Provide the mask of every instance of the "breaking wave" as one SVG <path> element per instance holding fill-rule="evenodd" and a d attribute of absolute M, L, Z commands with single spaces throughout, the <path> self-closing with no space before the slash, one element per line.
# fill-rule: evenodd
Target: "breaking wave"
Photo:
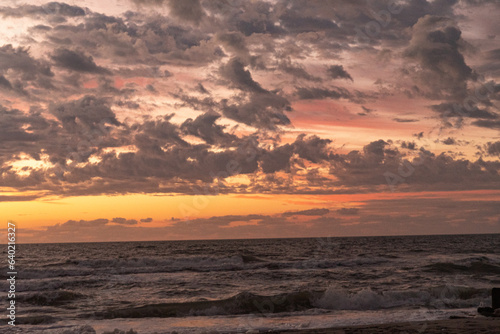
<path fill-rule="evenodd" d="M 370 289 L 365 289 L 357 291 L 350 291 L 342 289 L 331 288 L 324 291 L 303 291 L 266 296 L 259 295 L 248 292 L 243 292 L 227 299 L 178 303 L 163 303 L 109 310 L 85 315 L 85 317 L 94 317 L 99 319 L 128 318 L 201 316 L 225 315 L 258 314 L 276 313 L 302 311 L 310 309 L 341 310 L 375 310 L 406 307 L 411 308 L 424 306 L 434 308 L 458 308 L 473 307 L 488 300 L 489 290 L 457 286 L 442 286 L 427 289 L 423 291 L 417 290 L 376 292 Z"/>

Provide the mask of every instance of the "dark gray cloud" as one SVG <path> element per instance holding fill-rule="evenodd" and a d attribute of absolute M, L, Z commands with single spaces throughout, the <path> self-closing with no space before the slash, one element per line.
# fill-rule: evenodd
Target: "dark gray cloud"
<path fill-rule="evenodd" d="M 401 144 L 401 148 L 405 149 L 414 150 L 418 147 L 417 146 L 415 142 L 409 142 L 403 141 Z"/>
<path fill-rule="evenodd" d="M 60 121 L 63 126 L 73 132 L 78 126 L 83 126 L 89 129 L 97 129 L 108 124 L 115 125 L 120 125 L 114 113 L 109 106 L 109 103 L 104 99 L 93 96 L 86 96 L 78 100 L 65 103 L 52 105 L 50 109 L 51 113 Z"/>
<path fill-rule="evenodd" d="M 277 147 L 263 154 L 261 166 L 264 173 L 272 173 L 283 170 L 283 171 L 290 172 L 290 160 L 293 154 L 294 150 L 293 145 L 286 144 L 282 146 Z"/>
<path fill-rule="evenodd" d="M 360 211 L 360 209 L 358 208 L 343 208 L 336 210 L 336 212 L 341 215 L 345 215 L 348 216 L 353 215 L 357 215 Z"/>
<path fill-rule="evenodd" d="M 134 219 L 128 219 L 120 217 L 115 217 L 117 218 L 114 218 L 109 222 L 122 225 L 137 225 L 138 221 Z"/>
<path fill-rule="evenodd" d="M 171 15 L 134 10 L 115 16 L 102 14 L 80 7 L 54 3 L 42 6 L 22 5 L 15 8 L 0 7 L 0 14 L 11 21 L 16 17 L 37 17 L 36 25 L 28 30 L 32 37 L 18 40 L 23 47 L 0 46 L 0 91 L 4 105 L 25 105 L 26 111 L 4 106 L 0 109 L 2 185 L 63 195 L 141 192 L 168 192 L 193 193 L 194 185 L 219 183 L 219 192 L 324 193 L 384 190 L 387 182 L 383 174 L 389 171 L 397 174 L 400 167 L 420 155 L 423 161 L 410 176 L 404 178 L 404 191 L 419 189 L 470 189 L 493 188 L 498 185 L 498 163 L 491 161 L 457 159 L 455 155 L 431 153 L 411 142 L 398 140 L 399 150 L 388 140 L 375 141 L 361 149 L 341 154 L 333 150 L 331 140 L 301 135 L 282 144 L 280 136 L 291 127 L 292 103 L 304 103 L 296 100 L 333 99 L 363 104 L 364 99 L 393 96 L 396 101 L 405 85 L 414 97 L 439 100 L 426 103 L 446 123 L 458 122 L 496 130 L 500 128 L 495 105 L 500 87 L 486 69 L 493 68 L 498 58 L 498 47 L 479 55 L 464 39 L 459 28 L 466 16 L 455 15 L 455 0 L 413 0 L 404 3 L 385 25 L 377 15 L 388 8 L 389 2 L 341 1 L 334 3 L 319 1 L 211 1 L 135 0 L 136 5 L 165 5 Z M 391 62 L 380 63 L 392 81 L 380 95 L 371 94 L 368 88 L 357 91 L 352 75 L 359 75 L 366 68 L 374 77 L 379 69 L 363 65 L 385 50 L 391 50 Z M 488 74 L 493 88 L 487 98 L 465 107 L 462 99 L 472 94 L 476 71 Z M 38 161 L 49 161 L 43 168 L 25 167 L 20 176 L 10 165 L 24 154 Z M 374 21 L 382 28 L 366 41 L 356 40 L 358 31 Z M 225 179 L 232 174 L 249 174 L 249 185 L 224 184 Z M 404 118 L 405 112 L 388 118 L 401 123 L 418 122 L 417 118 Z M 179 120 L 184 108 L 191 109 L 190 119 Z M 382 116 L 389 111 L 371 101 Z M 372 109 L 362 106 L 362 115 L 375 114 Z M 127 228 L 116 222 L 105 228 Z M 395 64 L 402 64 L 403 71 L 393 72 Z M 465 62 L 467 52 L 475 66 Z M 337 119 L 336 111 L 331 110 L 331 119 Z M 469 1 L 466 6 L 479 5 Z"/>
<path fill-rule="evenodd" d="M 237 136 L 224 132 L 225 126 L 219 125 L 215 123 L 222 116 L 215 113 L 206 113 L 199 116 L 195 119 L 188 119 L 180 126 L 184 134 L 198 137 L 204 140 L 208 145 L 233 146 L 238 140 Z"/>
<path fill-rule="evenodd" d="M 167 3 L 170 9 L 172 14 L 180 18 L 180 19 L 189 21 L 197 23 L 202 19 L 205 14 L 202 8 L 199 0 L 168 0 Z"/>
<path fill-rule="evenodd" d="M 346 71 L 342 65 L 333 65 L 329 67 L 328 66 L 327 71 L 328 75 L 333 79 L 345 79 L 353 81 L 353 80 L 350 74 Z"/>
<path fill-rule="evenodd" d="M 12 17 L 21 18 L 27 16 L 36 17 L 42 15 L 52 15 L 72 17 L 84 16 L 86 12 L 84 8 L 77 6 L 75 6 L 60 2 L 50 2 L 41 6 L 31 5 L 26 4 L 15 7 L 0 7 L 0 12 L 2 16 L 7 17 Z"/>
<path fill-rule="evenodd" d="M 332 88 L 320 88 L 314 87 L 316 88 L 300 88 L 296 91 L 296 95 L 297 95 L 299 99 L 323 99 L 327 98 L 336 99 L 342 99 L 340 98 L 348 99 L 352 97 L 352 96 L 348 90 L 340 87 Z"/>
<path fill-rule="evenodd" d="M 500 156 L 500 141 L 496 141 L 498 142 L 489 142 L 487 145 L 487 151 L 489 155 L 494 156 Z"/>
<path fill-rule="evenodd" d="M 361 106 L 361 107 L 363 111 L 363 112 L 358 113 L 359 116 L 366 116 L 375 110 L 373 109 L 371 109 L 364 106 Z"/>
<path fill-rule="evenodd" d="M 223 44 L 224 48 L 232 52 L 236 55 L 246 63 L 251 63 L 251 58 L 250 53 L 247 47 L 245 37 L 242 33 L 238 32 L 226 32 L 217 34 L 217 40 Z"/>
<path fill-rule="evenodd" d="M 238 58 L 231 58 L 229 62 L 223 65 L 220 70 L 222 77 L 228 80 L 233 85 L 237 88 L 247 92 L 260 93 L 268 93 L 268 91 L 262 88 L 258 82 L 254 81 L 249 70 L 246 70 L 243 62 Z"/>
<path fill-rule="evenodd" d="M 36 59 L 31 56 L 29 52 L 29 48 L 25 48 L 21 47 L 15 48 L 12 45 L 8 44 L 0 47 L 0 75 L 2 75 L 2 86 L 9 90 L 13 90 L 22 95 L 28 95 L 28 91 L 35 92 L 37 89 L 52 88 L 52 78 L 54 75 L 49 64 L 45 61 Z M 28 87 L 31 82 L 36 87 Z"/>
<path fill-rule="evenodd" d="M 294 64 L 290 59 L 283 59 L 279 64 L 278 69 L 299 79 L 303 79 L 311 81 L 315 81 L 317 82 L 322 81 L 321 78 L 312 75 L 308 73 L 304 67 L 298 64 Z"/>
<path fill-rule="evenodd" d="M 9 90 L 13 89 L 13 88 L 10 82 L 2 75 L 0 77 L 0 86 L 4 88 Z"/>
<path fill-rule="evenodd" d="M 449 137 L 446 139 L 441 141 L 443 144 L 448 145 L 456 145 L 457 143 L 457 141 L 453 138 Z"/>
<path fill-rule="evenodd" d="M 388 173 L 397 180 L 397 184 L 408 187 L 407 189 L 478 189 L 489 188 L 494 184 L 500 184 L 500 176 L 499 172 L 500 165 L 498 161 L 487 162 L 480 159 L 476 161 L 471 161 L 464 159 L 455 159 L 445 153 L 437 155 L 422 148 L 416 151 L 417 155 L 412 158 L 406 157 L 389 143 L 383 140 L 379 140 L 366 145 L 362 152 L 352 151 L 344 155 L 333 155 L 331 159 L 332 164 L 330 173 L 336 177 L 338 185 L 357 187 L 368 187 L 378 185 L 389 186 Z"/>
<path fill-rule="evenodd" d="M 467 95 L 467 81 L 474 80 L 478 77 L 473 71 L 465 62 L 462 52 L 467 46 L 461 37 L 461 31 L 450 18 L 430 15 L 427 15 L 420 18 L 416 24 L 412 27 L 412 38 L 409 46 L 405 51 L 404 56 L 418 63 L 421 67 L 410 72 L 418 86 L 419 90 L 428 96 L 436 98 L 443 97 L 454 99 L 460 99 Z"/>
<path fill-rule="evenodd" d="M 101 67 L 96 64 L 91 56 L 86 56 L 83 52 L 79 51 L 74 51 L 62 48 L 55 51 L 51 57 L 55 64 L 57 66 L 74 71 L 87 73 L 106 74 L 111 74 L 111 71 L 105 68 Z"/>
<path fill-rule="evenodd" d="M 41 149 L 40 144 L 44 142 L 53 135 L 51 130 L 54 126 L 54 122 L 46 119 L 40 112 L 35 110 L 25 113 L 17 109 L 11 109 L 0 106 L 0 140 L 2 143 L 2 148 L 0 156 L 0 165 L 4 162 L 9 161 L 23 152 L 35 160 L 40 160 Z M 11 167 L 6 167 L 3 171 L 7 173 L 11 173 Z"/>
<path fill-rule="evenodd" d="M 467 106 L 467 108 L 460 104 L 456 103 L 442 103 L 440 104 L 431 106 L 431 109 L 440 115 L 440 117 L 447 118 L 453 117 L 464 118 L 489 119 L 495 119 L 499 118 L 498 114 L 487 109 L 481 109 L 476 106 Z"/>
<path fill-rule="evenodd" d="M 397 117 L 392 119 L 395 121 L 401 123 L 406 123 L 419 122 L 419 120 L 417 119 L 413 119 L 401 118 Z"/>
<path fill-rule="evenodd" d="M 334 31 L 338 29 L 338 27 L 331 19 L 325 18 L 313 17 L 301 14 L 295 11 L 290 10 L 284 12 L 279 18 L 281 23 L 286 30 L 293 33 L 303 33 L 319 31 Z"/>
<path fill-rule="evenodd" d="M 220 104 L 220 108 L 224 116 L 238 122 L 260 128 L 272 130 L 277 130 L 279 126 L 287 125 L 291 124 L 289 118 L 285 115 L 284 111 L 291 111 L 290 102 L 285 98 L 277 94 L 267 92 L 263 93 L 256 93 L 248 95 L 248 100 L 243 99 L 239 99 L 233 103 L 223 99 Z"/>
<path fill-rule="evenodd" d="M 167 5 L 170 10 L 172 15 L 180 19 L 196 23 L 198 23 L 205 15 L 204 11 L 201 5 L 200 0 L 132 0 L 132 2 L 139 6 L 156 6 Z"/>
<path fill-rule="evenodd" d="M 500 121 L 498 120 L 477 120 L 479 121 L 474 121 L 472 124 L 477 126 L 480 127 L 492 129 L 500 129 Z"/>
<path fill-rule="evenodd" d="M 307 137 L 304 133 L 298 136 L 293 145 L 296 152 L 300 158 L 305 159 L 311 162 L 316 163 L 325 160 L 329 159 L 331 157 L 330 152 L 331 152 L 328 146 L 333 142 L 329 139 L 323 139 L 315 135 Z"/>
<path fill-rule="evenodd" d="M 299 211 L 287 212 L 283 213 L 282 216 L 287 217 L 300 215 L 305 216 L 323 216 L 329 213 L 330 211 L 329 209 L 323 208 L 319 208 L 315 209 L 312 209 Z"/>
<path fill-rule="evenodd" d="M 47 227 L 47 232 L 60 231 L 72 231 L 82 229 L 90 229 L 95 228 L 109 224 L 109 219 L 104 219 L 100 219 L 90 220 L 91 221 L 83 220 L 78 221 L 74 220 L 70 220 L 64 223 L 60 224 L 55 224 L 57 225 Z"/>

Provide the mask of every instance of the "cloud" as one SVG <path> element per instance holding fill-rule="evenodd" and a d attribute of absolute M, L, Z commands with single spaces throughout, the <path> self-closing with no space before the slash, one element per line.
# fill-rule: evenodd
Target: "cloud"
<path fill-rule="evenodd" d="M 48 233 L 55 231 L 59 232 L 66 231 L 73 231 L 81 229 L 92 229 L 100 227 L 108 224 L 110 220 L 106 219 L 96 219 L 91 221 L 83 220 L 78 221 L 74 220 L 69 220 L 62 224 L 57 224 L 53 226 L 48 226 L 47 229 Z"/>
<path fill-rule="evenodd" d="M 290 119 L 285 115 L 285 111 L 291 111 L 290 103 L 286 98 L 274 93 L 267 92 L 265 93 L 255 93 L 248 95 L 248 99 L 238 99 L 232 103 L 227 100 L 222 100 L 219 107 L 225 117 L 236 121 L 245 124 L 258 128 L 273 130 L 277 130 L 281 126 L 290 125 Z"/>
<path fill-rule="evenodd" d="M 329 67 L 328 66 L 327 72 L 329 76 L 333 79 L 344 79 L 353 81 L 353 80 L 350 74 L 346 71 L 342 65 L 333 65 Z"/>
<path fill-rule="evenodd" d="M 500 128 L 495 103 L 499 98 L 495 72 L 486 70 L 498 59 L 497 45 L 484 46 L 469 29 L 478 18 L 458 10 L 464 1 L 412 1 L 401 4 L 400 12 L 391 16 L 390 22 L 377 21 L 375 14 L 388 9 L 386 2 L 339 1 L 333 8 L 328 2 L 284 2 L 242 1 L 235 5 L 225 1 L 135 0 L 136 5 L 167 6 L 161 10 L 151 12 L 132 6 L 121 14 L 99 13 L 87 8 L 54 3 L 42 6 L 20 5 L 14 8 L 2 7 L 0 13 L 14 27 L 22 16 L 29 22 L 18 36 L 12 38 L 15 45 L 0 46 L 0 138 L 2 142 L 0 182 L 21 191 L 36 191 L 64 196 L 88 194 L 175 192 L 192 194 L 195 185 L 211 186 L 217 181 L 220 193 L 259 192 L 300 194 L 307 193 L 353 193 L 386 189 L 385 172 L 397 173 L 401 165 L 424 160 L 401 184 L 402 191 L 429 189 L 478 189 L 495 187 L 498 183 L 498 163 L 440 152 L 438 147 L 432 153 L 410 141 L 399 132 L 390 140 L 380 140 L 364 145 L 358 141 L 343 148 L 344 133 L 313 136 L 315 126 L 346 122 L 356 127 L 361 119 L 347 110 L 359 110 L 361 116 L 370 114 L 379 119 L 367 132 L 379 130 L 383 120 L 412 124 L 433 115 L 449 125 L 474 126 L 496 130 Z M 486 98 L 465 106 L 463 99 L 472 96 L 478 72 L 487 73 L 492 88 Z M 367 41 L 356 40 L 357 29 L 375 21 L 383 28 Z M 391 59 L 378 67 L 368 66 L 386 50 L 390 50 Z M 411 111 L 401 113 L 401 106 L 406 105 L 405 92 L 415 100 Z M 419 117 L 412 117 L 422 105 L 431 106 Z M 308 126 L 325 110 L 325 121 Z M 489 139 L 484 137 L 478 145 L 484 147 Z M 228 166 L 237 166 L 232 173 L 227 173 Z M 228 179 L 229 174 L 242 177 Z"/>
<path fill-rule="evenodd" d="M 74 71 L 88 73 L 107 74 L 111 74 L 111 71 L 105 68 L 96 65 L 96 64 L 91 56 L 86 56 L 83 52 L 79 51 L 74 51 L 62 48 L 61 49 L 57 49 L 51 57 L 55 64 L 57 66 Z"/>
<path fill-rule="evenodd" d="M 305 216 L 323 216 L 329 213 L 330 211 L 329 209 L 323 208 L 320 208 L 316 209 L 312 209 L 299 211 L 287 212 L 283 213 L 282 216 L 287 217 L 300 215 Z"/>
<path fill-rule="evenodd" d="M 480 127 L 492 129 L 500 129 L 500 120 L 480 120 L 472 122 L 472 124 L 477 126 Z"/>
<path fill-rule="evenodd" d="M 2 87 L 9 89 L 13 89 L 22 95 L 28 95 L 28 91 L 36 91 L 33 89 L 53 88 L 51 80 L 54 75 L 49 64 L 42 60 L 37 60 L 30 55 L 28 48 L 19 47 L 15 49 L 12 45 L 8 44 L 0 47 L 0 75 L 2 75 Z M 28 83 L 33 83 L 36 87 L 29 87 Z"/>
<path fill-rule="evenodd" d="M 109 219 L 81 220 L 72 220 L 39 230 L 22 229 L 19 236 L 26 242 L 72 242 L 99 241 L 164 240 L 182 240 L 256 238 L 264 236 L 271 238 L 304 237 L 328 237 L 396 235 L 449 234 L 450 229 L 461 234 L 480 233 L 496 233 L 500 227 L 498 202 L 493 200 L 482 200 L 470 200 L 470 194 L 453 193 L 451 197 L 437 196 L 431 198 L 419 197 L 364 200 L 362 208 L 342 208 L 334 211 L 339 215 L 335 217 L 328 215 L 331 210 L 323 208 L 314 208 L 293 212 L 286 212 L 275 215 L 231 215 L 185 220 L 171 220 L 163 227 L 142 227 L 135 225 L 112 224 Z M 295 215 L 302 215 L 304 219 L 296 220 Z M 318 247 L 325 246 L 320 238 Z"/>
<path fill-rule="evenodd" d="M 383 185 L 387 187 L 391 184 L 386 177 L 390 172 L 399 187 L 400 191 L 410 190 L 437 189 L 447 190 L 454 189 L 477 189 L 490 188 L 494 184 L 500 184 L 500 163 L 495 161 L 489 162 L 479 159 L 475 161 L 470 161 L 466 159 L 455 159 L 444 152 L 436 155 L 422 148 L 415 150 L 411 157 L 404 156 L 388 142 L 382 140 L 378 140 L 367 145 L 363 148 L 363 152 L 353 151 L 343 155 L 333 155 L 331 159 L 331 166 L 330 173 L 338 179 L 334 184 L 352 187 L 358 187 L 368 189 L 377 185 Z"/>
<path fill-rule="evenodd" d="M 31 5 L 26 4 L 17 6 L 16 8 L 12 7 L 0 7 L 0 12 L 3 17 L 12 17 L 21 18 L 26 16 L 35 17 L 42 15 L 54 15 L 72 17 L 84 16 L 87 12 L 81 7 L 75 6 L 60 2 L 50 2 L 41 6 Z"/>
<path fill-rule="evenodd" d="M 341 215 L 351 216 L 352 215 L 357 215 L 359 213 L 360 209 L 358 208 L 343 208 L 336 210 L 336 212 Z"/>
<path fill-rule="evenodd" d="M 414 143 L 416 142 L 409 142 L 403 141 L 401 144 L 401 148 L 412 150 L 415 150 L 417 147 L 418 146 Z"/>
<path fill-rule="evenodd" d="M 290 173 L 290 160 L 294 151 L 294 147 L 288 144 L 274 148 L 274 149 L 264 153 L 262 156 L 262 161 L 261 166 L 264 173 L 273 173 L 282 170 Z"/>
<path fill-rule="evenodd" d="M 284 28 L 293 33 L 304 33 L 316 31 L 334 31 L 338 29 L 338 27 L 331 19 L 307 16 L 302 14 L 295 11 L 285 11 L 279 18 Z"/>
<path fill-rule="evenodd" d="M 340 98 L 348 99 L 352 97 L 352 96 L 346 89 L 338 87 L 330 89 L 328 89 L 313 87 L 315 88 L 299 88 L 295 93 L 299 99 L 323 99 L 327 98 L 336 99 L 342 99 Z"/>
<path fill-rule="evenodd" d="M 232 58 L 231 60 L 222 66 L 220 70 L 222 77 L 228 80 L 237 88 L 244 91 L 256 93 L 268 93 L 268 91 L 262 88 L 260 84 L 253 80 L 251 74 L 248 70 L 245 70 L 245 66 L 243 62 L 238 58 Z"/>
<path fill-rule="evenodd" d="M 441 115 L 439 116 L 444 118 L 453 117 L 457 117 L 461 118 L 463 117 L 467 118 L 488 119 L 495 119 L 499 118 L 498 114 L 497 114 L 486 109 L 480 109 L 476 106 L 467 106 L 467 110 L 463 105 L 455 103 L 440 103 L 442 104 L 430 106 L 432 110 Z"/>
<path fill-rule="evenodd" d="M 364 106 L 361 106 L 361 107 L 363 111 L 363 112 L 357 114 L 360 116 L 365 116 L 374 111 L 374 109 L 370 109 Z"/>
<path fill-rule="evenodd" d="M 441 141 L 443 144 L 448 145 L 456 145 L 457 143 L 457 141 L 453 138 L 449 137 L 446 139 Z"/>
<path fill-rule="evenodd" d="M 466 64 L 461 51 L 465 49 L 466 45 L 461 37 L 461 30 L 455 25 L 451 19 L 444 17 L 429 15 L 420 18 L 412 28 L 412 37 L 409 47 L 404 51 L 404 56 L 420 65 L 420 69 L 415 70 L 412 75 L 420 91 L 429 96 L 437 98 L 442 97 L 454 99 L 459 99 L 467 95 L 467 81 L 476 80 L 477 76 L 470 67 Z"/>
<path fill-rule="evenodd" d="M 397 118 L 393 118 L 393 121 L 401 123 L 406 123 L 419 122 L 419 120 L 417 119 L 409 119 L 401 118 L 395 117 Z"/>
<path fill-rule="evenodd" d="M 116 125 L 120 125 L 114 113 L 109 106 L 108 102 L 104 99 L 93 96 L 86 96 L 81 99 L 64 103 L 51 105 L 50 112 L 62 123 L 63 127 L 73 130 L 81 125 L 94 130 L 106 125 L 107 124 Z"/>
<path fill-rule="evenodd" d="M 224 132 L 225 126 L 214 124 L 219 118 L 220 120 L 221 115 L 214 113 L 206 113 L 199 116 L 195 119 L 188 119 L 180 126 L 184 134 L 198 137 L 204 140 L 208 145 L 232 146 L 239 140 L 237 136 Z"/>
<path fill-rule="evenodd" d="M 500 141 L 496 141 L 498 142 L 491 142 L 487 143 L 487 151 L 489 155 L 494 156 L 500 156 Z"/>
<path fill-rule="evenodd" d="M 181 19 L 197 23 L 203 18 L 205 14 L 203 9 L 200 3 L 200 0 L 168 0 L 167 4 L 172 14 Z"/>
<path fill-rule="evenodd" d="M 118 217 L 111 219 L 111 223 L 114 223 L 122 225 L 137 225 L 138 221 L 134 219 L 127 219 L 119 217 Z"/>
<path fill-rule="evenodd" d="M 317 82 L 322 81 L 321 78 L 312 75 L 308 73 L 304 67 L 298 64 L 294 64 L 289 58 L 282 60 L 279 64 L 278 69 L 299 79 L 303 79 Z"/>

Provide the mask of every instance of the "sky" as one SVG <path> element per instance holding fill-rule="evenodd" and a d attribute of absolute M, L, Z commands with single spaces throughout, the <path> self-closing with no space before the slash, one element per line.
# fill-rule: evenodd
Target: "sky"
<path fill-rule="evenodd" d="M 484 0 L 354 0 L 271 0 L 125 0 L 60 2 L 4 0 L 0 1 L 0 220 L 16 222 L 18 243 L 165 240 L 486 233 L 500 233 L 500 2 Z"/>

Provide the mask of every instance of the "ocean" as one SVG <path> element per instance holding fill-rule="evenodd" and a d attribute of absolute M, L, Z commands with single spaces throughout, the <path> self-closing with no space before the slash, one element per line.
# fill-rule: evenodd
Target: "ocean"
<path fill-rule="evenodd" d="M 16 325 L 15 330 L 2 321 L 0 333 L 98 333 L 128 331 L 139 333 L 247 333 L 271 330 L 283 330 L 394 322 L 445 319 L 450 317 L 475 315 L 478 306 L 491 306 L 491 287 L 500 286 L 500 235 L 403 236 L 375 237 L 236 240 L 133 242 L 47 244 L 17 244 Z M 7 281 L 0 283 L 2 291 L 8 291 Z M 3 252 L 6 259 L 6 246 Z"/>

